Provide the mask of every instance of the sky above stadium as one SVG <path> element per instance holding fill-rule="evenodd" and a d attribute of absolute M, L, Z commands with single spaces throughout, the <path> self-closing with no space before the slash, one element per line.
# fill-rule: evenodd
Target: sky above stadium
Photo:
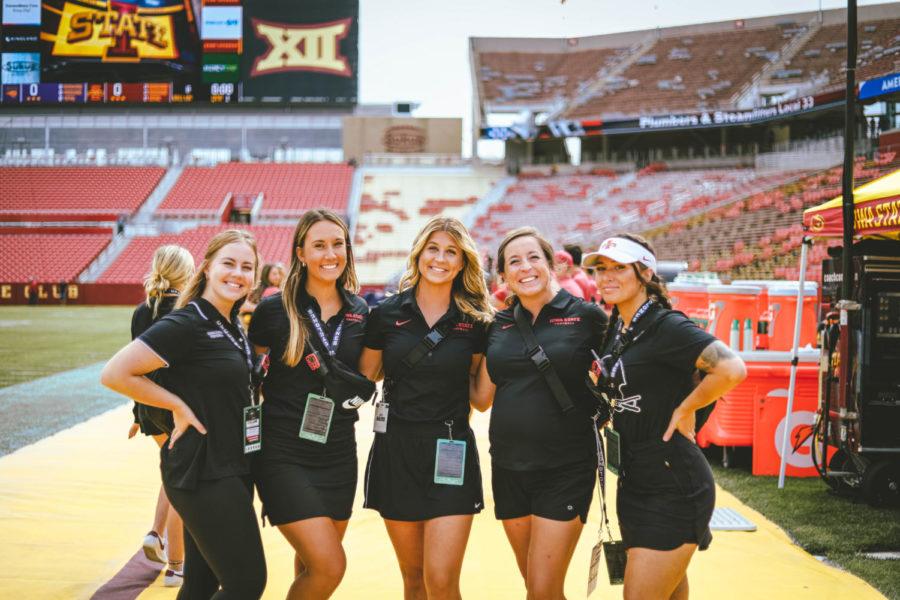
<path fill-rule="evenodd" d="M 765 16 L 846 7 L 845 0 L 729 0 L 566 0 L 563 4 L 558 0 L 403 0 L 360 0 L 360 103 L 387 103 L 399 100 L 421 103 L 415 115 L 422 117 L 463 117 L 463 150 L 466 155 L 470 147 L 470 126 L 472 89 L 468 55 L 468 37 L 577 37 L 717 21 Z M 859 5 L 880 4 L 885 2 L 858 0 Z"/>

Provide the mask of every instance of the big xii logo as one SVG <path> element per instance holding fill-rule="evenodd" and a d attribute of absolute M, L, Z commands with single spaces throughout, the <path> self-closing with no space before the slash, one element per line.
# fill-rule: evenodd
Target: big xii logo
<path fill-rule="evenodd" d="M 252 19 L 253 29 L 256 35 L 268 44 L 268 51 L 254 62 L 250 75 L 252 77 L 288 71 L 310 71 L 350 77 L 352 73 L 346 58 L 340 54 L 339 41 L 348 35 L 352 19 L 348 19 L 313 25 L 293 25 Z"/>
<path fill-rule="evenodd" d="M 53 44 L 53 56 L 79 56 L 100 58 L 104 62 L 138 62 L 143 59 L 176 59 L 178 55 L 173 36 L 172 8 L 139 8 L 135 5 L 109 1 L 104 5 L 99 2 L 89 5 L 66 2 L 61 15 L 59 28 Z"/>

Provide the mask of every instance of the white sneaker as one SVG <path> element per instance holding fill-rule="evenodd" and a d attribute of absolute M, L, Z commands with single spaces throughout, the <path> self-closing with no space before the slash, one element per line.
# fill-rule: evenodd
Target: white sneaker
<path fill-rule="evenodd" d="M 150 531 L 145 537 L 143 541 L 143 549 L 146 557 L 150 560 L 154 562 L 165 564 L 167 563 L 167 558 L 165 552 L 165 548 L 161 538 L 155 531 Z"/>
<path fill-rule="evenodd" d="M 176 570 L 169 568 L 167 568 L 164 575 L 164 581 L 163 583 L 164 587 L 180 587 L 183 582 L 183 570 Z"/>

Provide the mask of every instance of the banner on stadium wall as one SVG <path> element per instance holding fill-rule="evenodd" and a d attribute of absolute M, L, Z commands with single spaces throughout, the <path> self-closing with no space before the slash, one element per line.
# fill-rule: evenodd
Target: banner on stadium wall
<path fill-rule="evenodd" d="M 59 305 L 63 304 L 84 305 L 135 305 L 144 299 L 144 292 L 142 284 L 123 284 L 69 283 L 64 286 L 60 283 L 38 283 L 34 295 L 37 305 Z M 23 305 L 30 304 L 31 294 L 29 283 L 0 283 L 0 305 Z"/>
<path fill-rule="evenodd" d="M 523 125 L 508 127 L 482 127 L 480 139 L 511 140 L 516 139 L 531 140 L 633 133 L 679 129 L 713 128 L 756 124 L 834 107 L 843 103 L 844 91 L 837 91 L 815 96 L 805 96 L 770 106 L 744 110 L 722 110 L 662 115 L 644 116 L 638 118 L 602 121 L 597 119 L 579 121 L 565 120 L 553 121 L 541 126 L 530 128 Z"/>
<path fill-rule="evenodd" d="M 242 62 L 243 100 L 262 102 L 295 102 L 353 104 L 357 102 L 358 60 L 359 0 L 255 0 L 244 4 L 243 25 L 244 52 Z"/>
<path fill-rule="evenodd" d="M 885 95 L 893 94 L 900 92 L 900 73 L 894 73 L 886 76 L 870 79 L 865 81 L 860 84 L 858 96 L 860 100 L 864 100 Z"/>
<path fill-rule="evenodd" d="M 369 153 L 382 154 L 405 154 L 416 153 L 461 155 L 462 146 L 462 118 L 356 117 L 344 117 L 342 126 L 344 160 L 354 159 L 360 163 L 364 155 Z"/>

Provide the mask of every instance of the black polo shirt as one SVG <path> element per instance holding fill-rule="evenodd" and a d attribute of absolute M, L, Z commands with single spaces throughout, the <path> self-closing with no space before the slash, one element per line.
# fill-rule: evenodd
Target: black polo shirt
<path fill-rule="evenodd" d="M 429 353 L 408 373 L 402 364 L 403 360 L 431 331 L 415 300 L 415 288 L 411 288 L 384 300 L 372 310 L 367 326 L 365 344 L 369 348 L 382 351 L 387 399 L 390 404 L 390 417 L 413 422 L 441 422 L 451 419 L 458 423 L 467 423 L 470 409 L 469 389 L 472 355 L 484 353 L 486 325 L 461 312 L 452 301 L 447 312 L 435 323 L 435 327 L 446 326 L 447 336 L 436 349 Z"/>
<path fill-rule="evenodd" d="M 131 339 L 134 340 L 147 330 L 154 322 L 170 313 L 173 309 L 177 301 L 177 296 L 164 296 L 159 301 L 156 318 L 154 320 L 152 307 L 143 302 L 136 307 L 132 317 L 131 328 Z M 163 370 L 158 370 L 146 375 L 153 381 L 165 387 L 160 376 Z M 139 423 L 139 414 L 138 403 L 135 402 L 133 408 L 134 422 Z"/>
<path fill-rule="evenodd" d="M 189 305 L 173 312 L 155 323 L 138 338 L 168 364 L 165 374 L 166 388 L 184 401 L 208 431 L 205 436 L 190 427 L 170 451 L 165 444 L 161 452 L 163 477 L 172 487 L 192 489 L 199 480 L 211 480 L 249 473 L 249 457 L 243 453 L 243 408 L 249 404 L 249 371 L 245 356 L 216 325 L 217 321 L 223 324 L 240 345 L 242 333 L 237 324 L 229 322 L 206 300 L 198 298 Z"/>
<path fill-rule="evenodd" d="M 263 421 L 263 455 L 268 459 L 306 465 L 321 465 L 344 460 L 356 453 L 354 424 L 358 419 L 358 410 L 344 408 L 337 401 L 327 442 L 323 444 L 300 438 L 299 432 L 309 393 L 323 394 L 324 390 L 321 378 L 314 374 L 303 359 L 294 367 L 287 366 L 282 360 L 291 328 L 282 301 L 282 293 L 277 293 L 262 300 L 253 313 L 248 338 L 256 345 L 270 348 L 270 369 L 263 383 L 264 408 Z M 324 324 L 323 328 L 330 343 L 339 324 L 344 322 L 336 358 L 351 369 L 357 369 L 362 350 L 368 307 L 364 300 L 342 289 L 342 309 Z M 307 308 L 311 308 L 321 320 L 321 310 L 317 301 L 301 289 L 298 293 L 297 306 L 306 324 L 308 343 L 323 356 L 327 353 L 307 315 Z"/>
<path fill-rule="evenodd" d="M 694 388 L 692 379 L 697 359 L 704 349 L 718 339 L 699 327 L 682 313 L 674 311 L 666 311 L 648 327 L 643 327 L 640 321 L 634 326 L 634 343 L 628 344 L 621 356 L 614 380 L 616 407 L 613 418 L 613 426 L 620 433 L 623 444 L 637 443 L 653 439 L 661 439 L 667 428 L 674 410 Z M 611 355 L 612 343 L 610 339 L 604 349 L 604 356 Z"/>
<path fill-rule="evenodd" d="M 593 360 L 591 349 L 599 352 L 608 320 L 604 312 L 596 305 L 574 297 L 562 289 L 541 311 L 532 326 L 536 339 L 544 350 L 575 405 L 575 409 L 563 412 L 545 379 L 528 356 L 526 343 L 516 325 L 512 307 L 498 313 L 488 332 L 487 351 L 487 368 L 492 381 L 497 386 L 490 421 L 491 454 L 494 463 L 505 469 L 524 471 L 551 468 L 595 457 L 595 446 L 591 420 L 596 404 L 584 381 Z"/>

